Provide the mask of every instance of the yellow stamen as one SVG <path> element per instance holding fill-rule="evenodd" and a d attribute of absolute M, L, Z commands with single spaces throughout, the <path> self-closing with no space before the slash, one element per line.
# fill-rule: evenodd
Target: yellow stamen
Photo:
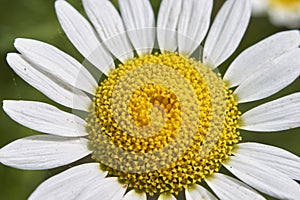
<path fill-rule="evenodd" d="M 202 180 L 220 169 L 222 162 L 226 161 L 231 154 L 235 144 L 242 140 L 237 129 L 240 115 L 232 93 L 218 75 L 201 63 L 178 55 L 173 53 L 148 55 L 130 60 L 111 72 L 106 80 L 98 87 L 88 119 L 87 130 L 89 134 L 90 148 L 93 152 L 92 158 L 99 162 L 104 170 L 108 171 L 110 176 L 117 176 L 120 182 L 127 184 L 130 188 L 152 195 L 165 193 L 170 194 L 177 194 L 183 189 L 196 183 L 200 183 Z M 153 82 L 142 83 L 150 77 Z M 128 94 L 123 91 L 134 91 Z M 177 72 L 172 74 L 169 69 Z M 119 85 L 123 78 L 124 84 Z M 166 147 L 167 151 L 161 151 Z M 152 154 L 156 156 L 146 157 Z M 180 78 L 184 79 L 183 84 Z M 137 131 L 132 133 L 132 129 Z"/>
<path fill-rule="evenodd" d="M 300 0 L 269 0 L 269 2 L 270 6 L 275 8 L 289 11 L 295 12 L 300 10 Z"/>

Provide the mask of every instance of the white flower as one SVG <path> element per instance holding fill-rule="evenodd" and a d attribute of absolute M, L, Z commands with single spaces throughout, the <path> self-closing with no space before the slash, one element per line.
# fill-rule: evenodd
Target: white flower
<path fill-rule="evenodd" d="M 17 39 L 14 46 L 22 54 L 10 53 L 7 57 L 8 63 L 17 74 L 31 85 L 54 101 L 66 107 L 90 113 L 87 120 L 42 102 L 8 100 L 3 102 L 3 109 L 12 119 L 25 126 L 46 134 L 31 136 L 15 141 L 0 149 L 0 162 L 5 165 L 21 169 L 32 170 L 49 169 L 66 165 L 92 154 L 95 162 L 83 164 L 69 169 L 43 182 L 28 199 L 122 199 L 129 200 L 146 199 L 147 195 L 157 194 L 160 199 L 176 199 L 174 194 L 183 189 L 187 200 L 204 199 L 217 199 L 214 195 L 202 186 L 199 181 L 205 181 L 219 199 L 265 199 L 257 191 L 281 199 L 300 199 L 300 186 L 293 180 L 300 180 L 300 157 L 279 148 L 252 142 L 238 143 L 240 139 L 238 129 L 262 132 L 280 131 L 300 126 L 300 93 L 295 93 L 261 105 L 242 114 L 238 125 L 239 113 L 236 105 L 266 98 L 286 87 L 298 77 L 300 72 L 300 35 L 298 30 L 287 31 L 276 34 L 247 49 L 238 56 L 229 67 L 223 78 L 230 88 L 237 87 L 232 95 L 223 85 L 218 89 L 226 93 L 226 115 L 223 121 L 217 121 L 225 124 L 227 128 L 220 140 L 208 156 L 197 160 L 178 161 L 181 165 L 159 174 L 160 179 L 148 180 L 142 185 L 142 180 L 146 177 L 154 178 L 156 172 L 146 172 L 136 180 L 134 174 L 113 169 L 102 170 L 98 161 L 98 132 L 103 124 L 114 128 L 106 114 L 114 109 L 105 108 L 104 103 L 110 102 L 109 89 L 111 83 L 115 83 L 121 72 L 142 61 L 153 62 L 160 58 L 166 59 L 172 67 L 184 71 L 194 72 L 185 58 L 171 52 L 178 50 L 180 55 L 191 55 L 207 35 L 203 51 L 202 64 L 209 75 L 200 74 L 204 77 L 220 80 L 206 68 L 215 69 L 227 59 L 237 48 L 246 30 L 250 17 L 251 3 L 247 0 L 226 0 L 208 32 L 213 0 L 162 0 L 156 24 L 150 2 L 146 0 L 119 1 L 121 17 L 109 0 L 83 0 L 83 6 L 93 26 L 66 1 L 57 0 L 55 6 L 59 21 L 68 38 L 83 56 L 108 77 L 106 82 L 98 83 L 86 68 L 73 58 L 53 46 L 30 39 Z M 166 94 L 162 93 L 152 102 L 153 106 L 157 102 L 166 109 L 173 109 L 175 114 L 180 110 L 177 104 L 171 102 L 172 91 Z M 114 138 L 117 132 L 108 132 L 114 140 L 125 148 L 138 148 L 128 143 L 134 140 L 127 138 Z M 143 96 L 133 94 L 132 109 L 144 106 Z M 143 109 L 130 114 L 140 123 L 144 122 Z M 221 164 L 239 179 L 217 172 Z M 150 56 L 156 39 L 162 53 Z M 160 195 L 160 187 L 170 180 L 175 182 L 168 184 L 169 190 Z M 125 64 L 115 69 L 113 55 Z M 196 90 L 212 83 L 212 90 L 217 82 L 203 82 Z M 194 168 L 195 174 L 178 173 L 179 168 L 184 172 Z M 203 98 L 211 97 L 204 88 L 200 93 Z M 109 151 L 113 158 L 125 159 L 114 152 Z M 208 99 L 209 106 L 220 99 Z M 149 150 L 150 146 L 140 144 L 139 148 Z M 203 158 L 209 160 L 203 165 L 197 165 Z M 196 76 L 188 78 L 192 81 L 202 79 Z M 133 50 L 136 50 L 140 58 L 134 58 Z M 198 155 L 196 150 L 189 150 L 191 155 Z M 91 113 L 91 104 L 98 108 Z M 182 59 L 179 66 L 174 60 Z M 148 89 L 152 92 L 155 88 L 150 85 Z M 138 77 L 134 77 L 132 82 L 139 81 Z M 94 96 L 94 102 L 90 99 L 89 94 Z M 140 194 L 131 188 L 140 189 Z M 162 87 L 158 91 L 169 91 Z M 165 101 L 163 95 L 171 97 Z M 126 181 L 126 177 L 137 182 Z M 145 166 L 153 164 L 145 161 Z M 159 142 L 168 141 L 163 138 Z M 121 184 L 120 179 L 126 182 Z M 204 115 L 201 119 L 209 117 Z M 209 136 L 210 132 L 204 131 Z M 191 181 L 186 183 L 181 180 Z"/>
<path fill-rule="evenodd" d="M 252 0 L 252 4 L 253 14 L 258 16 L 267 13 L 272 23 L 277 26 L 283 26 L 291 28 L 300 28 L 300 0 Z"/>

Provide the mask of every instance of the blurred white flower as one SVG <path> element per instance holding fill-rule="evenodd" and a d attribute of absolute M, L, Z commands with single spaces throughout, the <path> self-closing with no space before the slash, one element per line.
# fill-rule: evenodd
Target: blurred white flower
<path fill-rule="evenodd" d="M 258 16 L 266 14 L 268 15 L 270 20 L 274 25 L 278 26 L 282 26 L 290 28 L 300 28 L 300 0 L 252 0 L 253 15 Z"/>

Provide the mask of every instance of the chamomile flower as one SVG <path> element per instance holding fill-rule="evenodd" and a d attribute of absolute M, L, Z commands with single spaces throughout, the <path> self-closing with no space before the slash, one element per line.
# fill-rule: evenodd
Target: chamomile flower
<path fill-rule="evenodd" d="M 283 26 L 291 28 L 300 28 L 300 0 L 252 0 L 253 13 L 256 15 L 260 15 L 264 13 L 267 13 L 272 23 L 277 26 Z"/>
<path fill-rule="evenodd" d="M 46 180 L 32 193 L 29 199 L 109 199 L 131 200 L 152 198 L 165 199 L 179 199 L 178 194 L 183 192 L 187 200 L 204 199 L 257 199 L 265 199 L 259 192 L 281 199 L 297 199 L 300 195 L 300 187 L 294 180 L 300 180 L 300 157 L 277 147 L 251 142 L 243 143 L 239 130 L 266 132 L 285 130 L 300 126 L 300 93 L 295 93 L 261 105 L 241 114 L 239 104 L 266 98 L 286 87 L 298 77 L 300 72 L 300 33 L 296 30 L 278 33 L 248 48 L 237 57 L 229 67 L 223 78 L 215 71 L 237 48 L 247 28 L 251 12 L 251 3 L 247 0 L 227 0 L 220 10 L 208 32 L 213 4 L 213 0 L 162 0 L 156 22 L 150 2 L 146 0 L 119 1 L 120 14 L 109 0 L 83 0 L 83 6 L 92 24 L 64 0 L 57 0 L 55 4 L 58 19 L 66 35 L 82 55 L 104 75 L 99 80 L 82 64 L 57 48 L 45 43 L 30 39 L 16 39 L 15 46 L 20 53 L 8 53 L 7 60 L 12 69 L 24 80 L 54 101 L 66 107 L 73 109 L 73 113 L 63 111 L 49 104 L 35 101 L 21 101 L 7 100 L 3 102 L 3 109 L 15 121 L 34 130 L 44 133 L 19 139 L 0 149 L 0 162 L 5 165 L 21 169 L 32 170 L 50 169 L 70 164 L 89 155 L 93 161 L 73 167 Z M 200 61 L 192 57 L 193 53 L 198 50 L 205 37 L 203 52 Z M 218 172 L 223 166 L 237 178 Z M 76 114 L 78 109 L 87 114 L 85 119 Z M 156 40 L 160 49 L 153 50 Z"/>

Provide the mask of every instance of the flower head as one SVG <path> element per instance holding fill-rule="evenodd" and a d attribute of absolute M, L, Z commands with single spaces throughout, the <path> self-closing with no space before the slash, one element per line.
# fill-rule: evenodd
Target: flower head
<path fill-rule="evenodd" d="M 46 134 L 27 137 L 13 142 L 0 149 L 0 163 L 17 168 L 33 170 L 54 168 L 66 165 L 89 155 L 92 162 L 73 167 L 45 181 L 31 194 L 30 199 L 56 198 L 81 199 L 145 199 L 152 196 L 161 199 L 178 199 L 178 194 L 183 193 L 188 200 L 203 198 L 215 199 L 214 195 L 204 187 L 205 181 L 219 199 L 264 199 L 256 190 L 277 198 L 296 199 L 300 194 L 299 186 L 293 179 L 300 180 L 300 158 L 282 149 L 258 143 L 242 143 L 241 129 L 262 132 L 280 131 L 300 126 L 300 95 L 295 93 L 264 104 L 243 113 L 239 111 L 240 104 L 263 99 L 276 93 L 291 83 L 300 75 L 300 34 L 297 30 L 278 33 L 248 48 L 235 59 L 223 77 L 216 70 L 237 48 L 246 30 L 249 21 L 251 6 L 249 0 L 229 0 L 225 2 L 208 32 L 213 4 L 213 0 L 163 0 L 160 6 L 157 22 L 149 0 L 119 1 L 121 16 L 109 0 L 83 0 L 83 5 L 92 25 L 66 1 L 58 0 L 55 5 L 59 21 L 69 39 L 90 64 L 103 73 L 96 79 L 85 66 L 57 48 L 39 41 L 28 39 L 17 39 L 14 46 L 22 54 L 10 53 L 6 59 L 15 72 L 26 81 L 54 101 L 66 107 L 73 109 L 73 113 L 66 112 L 46 103 L 30 101 L 3 101 L 3 108 L 10 117 L 21 124 Z M 220 173 L 223 166 L 239 179 Z M 78 109 L 86 114 L 85 119 L 77 114 Z M 199 47 L 207 34 L 203 49 Z M 158 48 L 154 48 L 157 40 Z"/>

